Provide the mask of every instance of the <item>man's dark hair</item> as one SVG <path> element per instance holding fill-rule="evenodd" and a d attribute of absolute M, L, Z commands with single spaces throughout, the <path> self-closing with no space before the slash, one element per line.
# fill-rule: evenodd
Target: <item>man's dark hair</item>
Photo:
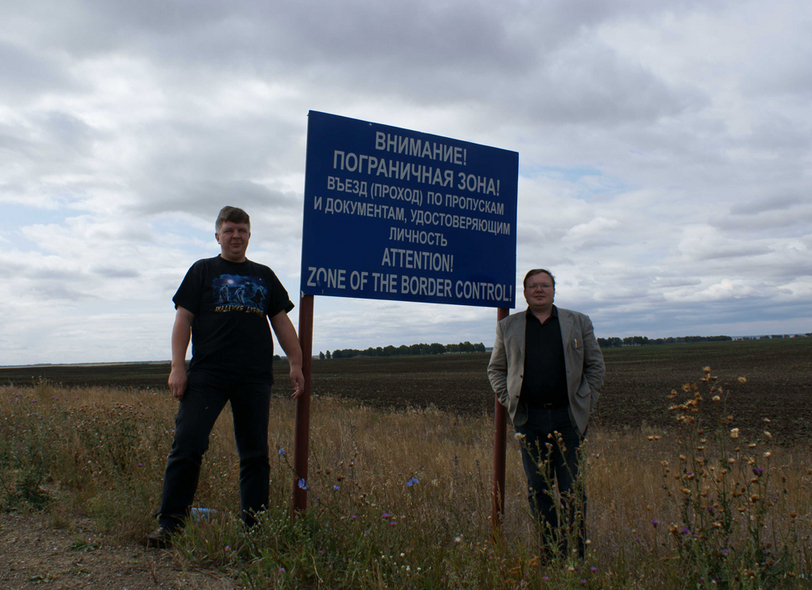
<path fill-rule="evenodd" d="M 525 276 L 523 282 L 523 288 L 527 289 L 526 288 L 527 281 L 530 277 L 541 273 L 545 273 L 549 275 L 551 279 L 552 286 L 555 288 L 555 278 L 549 270 L 545 269 L 530 269 Z"/>
<path fill-rule="evenodd" d="M 236 207 L 226 206 L 221 209 L 216 221 L 216 232 L 219 233 L 221 225 L 226 222 L 239 223 L 246 223 L 250 232 L 250 217 L 244 210 Z"/>

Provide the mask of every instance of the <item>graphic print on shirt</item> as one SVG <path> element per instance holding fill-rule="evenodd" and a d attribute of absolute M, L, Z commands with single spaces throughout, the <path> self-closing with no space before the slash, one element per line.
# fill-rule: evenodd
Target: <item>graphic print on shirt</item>
<path fill-rule="evenodd" d="M 216 312 L 242 311 L 264 315 L 268 295 L 264 279 L 260 277 L 223 274 L 213 280 L 212 285 L 214 295 Z"/>

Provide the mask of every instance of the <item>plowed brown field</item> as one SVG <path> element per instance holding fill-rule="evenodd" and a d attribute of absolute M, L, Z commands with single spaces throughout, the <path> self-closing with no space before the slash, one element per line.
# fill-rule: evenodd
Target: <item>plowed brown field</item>
<path fill-rule="evenodd" d="M 730 385 L 731 391 L 726 400 L 726 413 L 733 415 L 744 436 L 757 437 L 768 429 L 779 444 L 808 439 L 812 431 L 812 338 L 784 339 L 656 345 L 603 350 L 607 367 L 606 382 L 592 422 L 597 428 L 626 429 L 648 426 L 662 428 L 673 424 L 673 417 L 668 411 L 668 393 L 688 382 L 698 382 L 704 366 L 710 366 L 720 382 Z M 489 355 L 473 353 L 415 357 L 365 358 L 313 361 L 312 375 L 314 396 L 342 396 L 379 408 L 435 407 L 464 414 L 493 411 L 494 399 L 485 373 Z M 46 366 L 0 369 L 0 384 L 31 385 L 42 379 L 68 387 L 89 386 L 131 387 L 165 390 L 168 363 L 151 364 Z M 285 365 L 279 362 L 276 369 L 279 392 L 285 391 Z M 747 377 L 743 386 L 736 381 L 739 376 Z M 676 400 L 681 401 L 687 397 L 681 393 Z"/>

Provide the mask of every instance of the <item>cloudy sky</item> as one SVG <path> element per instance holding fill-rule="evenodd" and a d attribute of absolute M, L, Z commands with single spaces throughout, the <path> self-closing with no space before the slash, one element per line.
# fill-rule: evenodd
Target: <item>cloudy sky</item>
<path fill-rule="evenodd" d="M 546 265 L 558 276 L 557 304 L 590 313 L 598 336 L 743 335 L 812 332 L 812 4 L 805 0 L 555 1 L 205 0 L 8 0 L 0 8 L 0 364 L 168 360 L 174 292 L 192 261 L 217 254 L 213 223 L 220 206 L 230 204 L 248 209 L 253 221 L 249 257 L 272 266 L 298 304 L 307 112 L 316 110 L 512 150 L 520 153 L 517 284 L 526 269 Z M 469 340 L 492 344 L 495 309 L 320 297 L 315 300 L 314 350 Z"/>

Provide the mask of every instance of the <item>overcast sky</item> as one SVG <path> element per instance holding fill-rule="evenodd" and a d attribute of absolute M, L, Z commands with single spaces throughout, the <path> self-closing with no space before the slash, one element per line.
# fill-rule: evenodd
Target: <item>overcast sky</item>
<path fill-rule="evenodd" d="M 213 236 L 216 213 L 225 204 L 243 207 L 253 216 L 249 258 L 273 267 L 297 304 L 291 319 L 297 324 L 307 112 L 317 110 L 516 151 L 520 154 L 517 284 L 528 267 L 547 266 L 557 275 L 556 304 L 589 313 L 599 336 L 749 335 L 812 332 L 812 5 L 806 0 L 675 1 L 423 0 L 408 1 L 12 0 L 0 4 L 0 354 L 0 364 L 168 360 L 174 291 L 192 262 L 220 252 Z M 313 351 L 423 342 L 493 342 L 495 309 L 316 297 Z"/>

